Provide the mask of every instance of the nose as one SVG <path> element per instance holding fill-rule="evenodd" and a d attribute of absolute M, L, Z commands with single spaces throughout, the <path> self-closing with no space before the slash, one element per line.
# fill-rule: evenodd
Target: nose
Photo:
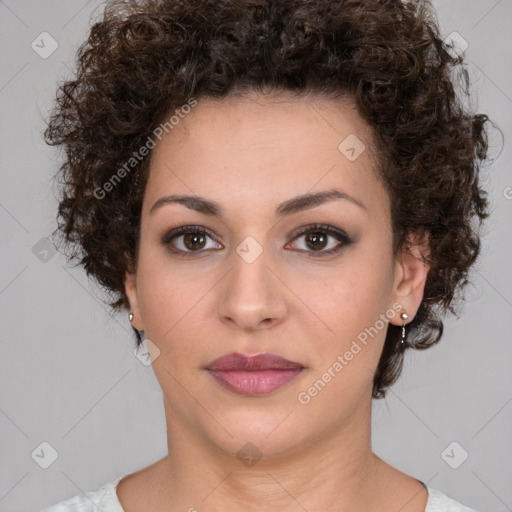
<path fill-rule="evenodd" d="M 241 251 L 232 253 L 232 269 L 223 281 L 218 306 L 218 314 L 222 322 L 246 331 L 272 327 L 282 322 L 288 313 L 288 308 L 286 300 L 286 287 L 275 268 L 270 268 L 271 263 L 264 249 L 255 259 L 248 257 Z"/>

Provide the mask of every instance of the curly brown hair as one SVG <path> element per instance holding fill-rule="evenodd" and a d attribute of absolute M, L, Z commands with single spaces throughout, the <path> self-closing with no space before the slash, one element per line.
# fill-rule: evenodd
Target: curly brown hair
<path fill-rule="evenodd" d="M 471 95 L 464 60 L 442 41 L 431 1 L 365 0 L 154 0 L 119 0 L 106 3 L 101 20 L 92 25 L 88 39 L 78 48 L 76 76 L 60 85 L 44 137 L 48 145 L 63 145 L 66 157 L 54 178 L 60 178 L 61 192 L 57 221 L 64 243 L 74 249 L 68 258 L 77 260 L 110 295 L 113 311 L 130 307 L 124 289 L 125 271 L 136 271 L 141 207 L 152 153 L 105 194 L 97 193 L 142 145 L 161 122 L 192 98 L 210 97 L 219 98 L 242 92 L 293 91 L 299 94 L 350 95 L 355 101 L 360 115 L 372 127 L 380 159 L 379 175 L 389 191 L 394 253 L 408 248 L 407 232 L 414 230 L 429 234 L 430 252 L 424 259 L 430 267 L 420 308 L 409 326 L 407 347 L 424 350 L 438 342 L 443 334 L 442 316 L 454 308 L 480 250 L 480 226 L 489 213 L 486 193 L 479 185 L 479 171 L 487 155 L 487 116 L 472 113 L 463 100 Z M 382 398 L 401 373 L 404 355 L 399 349 L 401 327 L 390 324 L 374 381 L 373 398 Z M 137 347 L 143 340 L 134 329 Z"/>

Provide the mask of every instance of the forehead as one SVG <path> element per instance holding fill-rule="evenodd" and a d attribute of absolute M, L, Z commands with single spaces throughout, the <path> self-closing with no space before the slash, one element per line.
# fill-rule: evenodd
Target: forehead
<path fill-rule="evenodd" d="M 232 204 L 237 201 L 247 206 L 258 204 L 261 208 L 285 200 L 292 196 L 337 187 L 369 204 L 387 200 L 377 177 L 377 158 L 370 127 L 360 117 L 354 104 L 350 99 L 331 99 L 315 96 L 295 98 L 285 94 L 266 96 L 253 94 L 249 96 L 221 99 L 203 98 L 166 133 L 153 151 L 144 207 L 146 211 L 165 193 L 218 197 L 220 203 L 229 197 Z"/>

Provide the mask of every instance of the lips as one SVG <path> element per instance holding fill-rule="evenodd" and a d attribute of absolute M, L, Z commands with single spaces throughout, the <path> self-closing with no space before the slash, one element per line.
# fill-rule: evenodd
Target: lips
<path fill-rule="evenodd" d="M 207 366 L 208 371 L 221 386 L 235 393 L 250 396 L 256 396 L 268 394 L 282 387 L 300 375 L 305 368 L 299 363 L 288 360 L 274 354 L 265 353 L 254 356 L 248 356 L 238 353 L 232 353 L 217 359 Z"/>
<path fill-rule="evenodd" d="M 254 356 L 248 356 L 238 353 L 232 353 L 217 359 L 210 364 L 206 369 L 213 370 L 227 371 L 236 370 L 252 371 L 261 370 L 275 370 L 300 369 L 304 367 L 301 364 L 290 361 L 274 354 L 267 353 Z"/>

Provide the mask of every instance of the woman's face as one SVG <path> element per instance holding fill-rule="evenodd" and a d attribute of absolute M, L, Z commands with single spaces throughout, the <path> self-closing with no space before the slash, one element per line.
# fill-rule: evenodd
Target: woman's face
<path fill-rule="evenodd" d="M 400 313 L 407 310 L 410 320 L 420 304 L 427 271 L 415 259 L 393 260 L 389 197 L 375 173 L 376 166 L 370 132 L 349 100 L 266 98 L 255 96 L 224 100 L 203 99 L 158 142 L 153 154 L 142 210 L 139 260 L 136 276 L 127 275 L 126 288 L 135 317 L 133 326 L 145 331 L 156 377 L 163 391 L 168 425 L 234 453 L 250 441 L 265 455 L 290 453 L 300 446 L 364 426 L 370 413 L 372 384 L 386 334 L 388 321 L 401 326 Z M 272 352 L 305 368 L 283 386 L 271 392 L 253 396 L 235 392 L 218 383 L 207 368 L 218 357 L 233 353 L 251 355 Z M 191 196 L 201 200 L 184 202 L 158 201 L 167 196 Z M 192 225 L 186 232 L 172 236 L 173 229 Z M 312 201 L 309 195 L 328 192 L 332 194 Z M 201 202 L 215 203 L 215 214 Z"/>

